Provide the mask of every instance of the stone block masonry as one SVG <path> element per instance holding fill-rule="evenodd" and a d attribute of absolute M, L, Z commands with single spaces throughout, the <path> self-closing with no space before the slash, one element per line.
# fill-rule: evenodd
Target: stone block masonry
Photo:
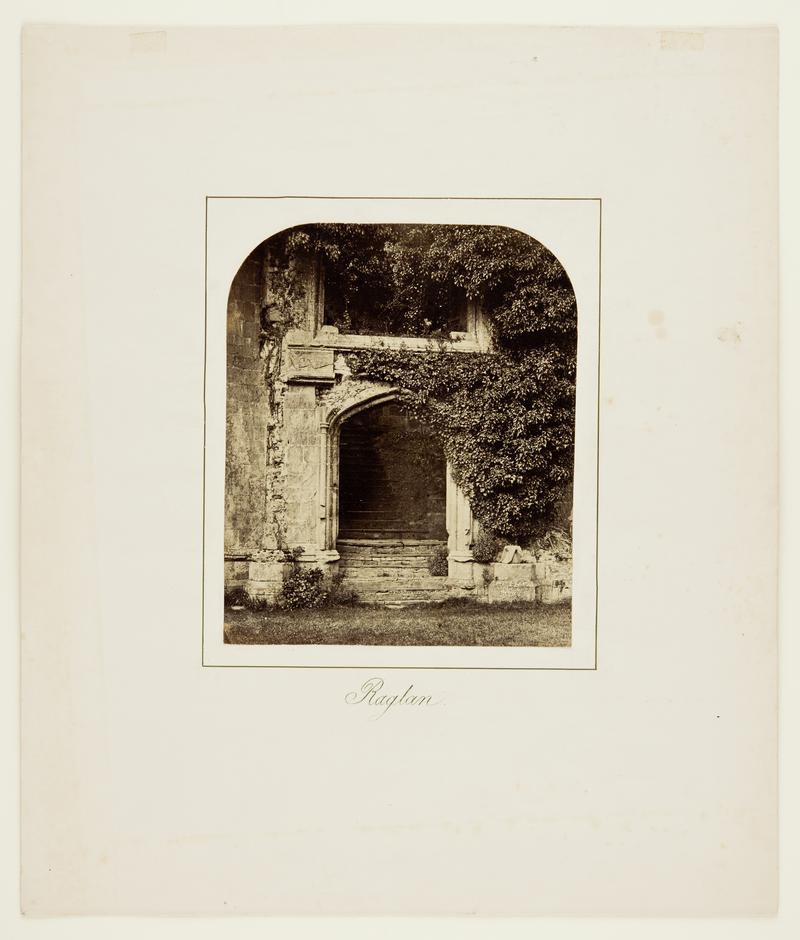
<path fill-rule="evenodd" d="M 285 467 L 284 488 L 286 515 L 285 542 L 290 549 L 301 545 L 307 550 L 316 546 L 318 535 L 319 505 L 318 487 L 320 455 L 319 438 L 319 420 L 314 386 L 306 384 L 293 385 L 287 387 L 284 408 L 284 427 L 285 441 L 283 450 Z"/>
<path fill-rule="evenodd" d="M 260 357 L 260 339 L 259 312 L 261 304 L 261 258 L 251 256 L 246 261 L 233 283 L 229 300 L 227 328 L 228 358 L 227 380 L 225 502 L 225 552 L 228 557 L 262 549 L 266 517 L 266 455 L 269 414 L 269 398 L 264 364 Z"/>

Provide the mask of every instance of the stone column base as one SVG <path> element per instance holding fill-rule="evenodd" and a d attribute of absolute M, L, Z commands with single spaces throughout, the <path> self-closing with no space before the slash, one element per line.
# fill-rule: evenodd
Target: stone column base
<path fill-rule="evenodd" d="M 335 550 L 319 550 L 317 553 L 317 563 L 322 569 L 326 578 L 332 578 L 338 573 L 340 556 L 339 552 Z"/>
<path fill-rule="evenodd" d="M 448 586 L 470 589 L 474 588 L 474 578 L 473 571 L 474 561 L 471 553 L 452 553 L 448 555 Z"/>
<path fill-rule="evenodd" d="M 248 576 L 244 586 L 247 594 L 252 598 L 273 603 L 282 589 L 284 580 L 291 571 L 291 564 L 281 561 L 249 561 Z"/>

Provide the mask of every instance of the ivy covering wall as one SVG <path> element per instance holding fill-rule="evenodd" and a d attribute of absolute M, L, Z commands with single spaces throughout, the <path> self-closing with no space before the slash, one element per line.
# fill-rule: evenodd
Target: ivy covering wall
<path fill-rule="evenodd" d="M 520 231 L 494 226 L 321 224 L 298 227 L 273 238 L 281 258 L 301 256 L 319 258 L 325 271 L 327 317 L 344 332 L 376 332 L 447 338 L 468 299 L 477 303 L 488 319 L 493 341 L 491 351 L 466 354 L 441 341 L 430 352 L 377 348 L 351 353 L 347 359 L 355 376 L 393 384 L 401 389 L 400 404 L 413 416 L 426 422 L 439 438 L 455 475 L 484 529 L 502 538 L 525 543 L 551 527 L 566 525 L 562 506 L 569 501 L 573 468 L 577 325 L 576 301 L 569 279 L 557 258 L 540 243 Z"/>

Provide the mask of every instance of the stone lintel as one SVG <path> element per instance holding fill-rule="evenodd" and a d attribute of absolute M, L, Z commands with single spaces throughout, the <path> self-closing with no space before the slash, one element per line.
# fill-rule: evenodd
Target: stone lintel
<path fill-rule="evenodd" d="M 334 361 L 334 352 L 332 348 L 318 347 L 310 347 L 306 345 L 295 345 L 290 343 L 287 345 L 282 378 L 289 383 L 298 384 L 333 384 L 335 380 Z"/>
<path fill-rule="evenodd" d="M 285 381 L 289 384 L 331 385 L 334 385 L 334 377 L 328 375 L 324 373 L 299 373 L 295 374 L 286 374 Z"/>
<path fill-rule="evenodd" d="M 418 337 L 383 335 L 378 336 L 357 334 L 343 334 L 321 331 L 310 341 L 314 346 L 323 348 L 327 346 L 339 350 L 352 350 L 382 348 L 387 349 L 399 349 L 419 351 L 437 351 L 440 347 L 439 341 L 424 337 Z M 483 347 L 472 333 L 460 334 L 456 333 L 443 343 L 446 349 L 457 352 L 472 353 L 482 351 Z"/>

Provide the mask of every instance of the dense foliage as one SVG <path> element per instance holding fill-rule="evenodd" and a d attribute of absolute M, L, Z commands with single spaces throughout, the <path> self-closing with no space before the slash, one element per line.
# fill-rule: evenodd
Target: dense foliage
<path fill-rule="evenodd" d="M 446 576 L 448 573 L 448 550 L 446 545 L 438 545 L 432 550 L 427 563 L 429 573 L 433 576 Z"/>
<path fill-rule="evenodd" d="M 574 366 L 571 359 L 552 344 L 519 358 L 496 353 L 465 355 L 443 349 L 428 354 L 390 349 L 364 351 L 350 356 L 355 373 L 400 387 L 400 403 L 414 416 L 427 422 L 439 437 L 456 479 L 467 495 L 476 516 L 489 531 L 503 537 L 521 540 L 534 536 L 551 521 L 552 511 L 572 477 Z"/>
<path fill-rule="evenodd" d="M 281 593 L 278 600 L 279 606 L 289 609 L 321 607 L 327 599 L 327 591 L 323 582 L 323 571 L 319 568 L 305 568 L 295 565 L 289 578 L 284 580 Z"/>
<path fill-rule="evenodd" d="M 325 267 L 326 318 L 340 325 L 340 330 L 446 337 L 466 299 L 477 301 L 487 316 L 493 339 L 492 351 L 466 355 L 441 342 L 428 353 L 384 348 L 353 352 L 348 359 L 355 376 L 390 383 L 401 389 L 400 403 L 409 413 L 428 424 L 440 440 L 455 477 L 470 500 L 475 515 L 490 534 L 519 541 L 535 537 L 553 523 L 554 510 L 569 492 L 573 469 L 574 413 L 577 319 L 574 291 L 560 262 L 543 245 L 517 230 L 488 226 L 404 225 L 305 225 L 283 234 L 282 252 L 313 252 Z"/>
<path fill-rule="evenodd" d="M 473 546 L 473 556 L 474 560 L 480 563 L 489 563 L 495 560 L 497 556 L 503 547 L 503 541 L 482 530 L 481 530 L 478 535 Z"/>
<path fill-rule="evenodd" d="M 525 344 L 543 333 L 568 334 L 575 330 L 575 306 L 573 290 L 560 263 L 543 245 L 518 230 L 495 226 L 432 225 L 369 225 L 329 223 L 294 227 L 271 240 L 275 250 L 290 256 L 298 252 L 313 253 L 324 267 L 326 322 L 339 326 L 341 332 L 444 336 L 451 330 L 462 329 L 465 300 L 480 300 L 492 317 L 496 336 L 506 344 Z"/>
<path fill-rule="evenodd" d="M 303 567 L 295 560 L 290 576 L 284 582 L 277 602 L 278 606 L 287 609 L 303 609 L 352 605 L 358 601 L 356 592 L 343 586 L 344 571 L 331 579 L 326 579 L 322 570 L 316 567 Z"/>

